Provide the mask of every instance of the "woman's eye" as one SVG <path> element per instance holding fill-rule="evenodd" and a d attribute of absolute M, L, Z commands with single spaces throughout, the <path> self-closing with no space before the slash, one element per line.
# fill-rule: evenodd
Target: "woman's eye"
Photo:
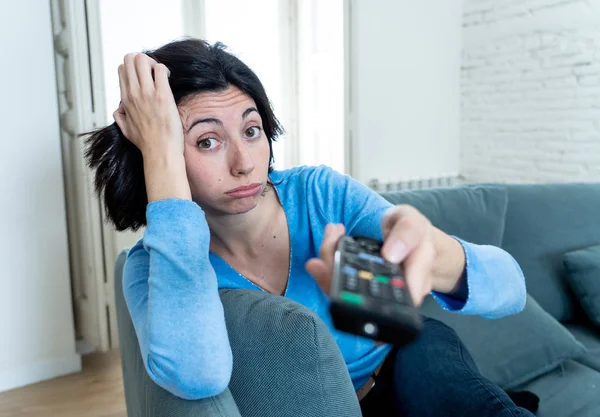
<path fill-rule="evenodd" d="M 197 145 L 199 148 L 206 149 L 211 149 L 215 147 L 218 143 L 216 139 L 214 138 L 205 138 L 197 141 Z"/>
<path fill-rule="evenodd" d="M 260 132 L 261 128 L 257 126 L 255 126 L 248 128 L 245 132 L 245 136 L 249 138 L 257 138 L 260 134 Z"/>

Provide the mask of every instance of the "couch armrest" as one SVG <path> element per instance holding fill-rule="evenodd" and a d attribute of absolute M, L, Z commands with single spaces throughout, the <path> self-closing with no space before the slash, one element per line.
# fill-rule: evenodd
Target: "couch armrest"
<path fill-rule="evenodd" d="M 150 378 L 144 367 L 136 334 L 125 303 L 122 288 L 122 270 L 127 254 L 127 250 L 123 250 L 118 256 L 115 266 L 115 299 L 122 366 L 123 379 L 128 417 L 199 417 L 204 416 L 227 417 L 242 417 L 238 409 L 229 389 L 217 396 L 200 400 L 191 401 L 182 399 L 161 388 Z"/>
<path fill-rule="evenodd" d="M 135 331 L 124 300 L 122 288 L 122 269 L 127 253 L 125 249 L 118 257 L 115 268 L 115 298 L 128 417 L 154 416 L 187 417 L 211 416 L 220 417 L 262 417 L 267 416 L 288 417 L 321 417 L 336 416 L 361 417 L 360 406 L 342 355 L 333 337 L 321 319 L 309 309 L 287 298 L 254 290 L 222 289 L 220 294 L 224 309 L 227 328 L 233 354 L 233 373 L 228 389 L 220 395 L 202 400 L 191 401 L 178 398 L 154 383 L 144 368 Z"/>
<path fill-rule="evenodd" d="M 295 417 L 362 416 L 360 406 L 343 357 L 330 331 L 321 319 L 309 309 L 290 299 L 256 290 L 222 289 L 220 294 L 224 307 L 226 322 L 233 355 L 233 373 L 229 388 L 243 417 L 283 416 Z"/>

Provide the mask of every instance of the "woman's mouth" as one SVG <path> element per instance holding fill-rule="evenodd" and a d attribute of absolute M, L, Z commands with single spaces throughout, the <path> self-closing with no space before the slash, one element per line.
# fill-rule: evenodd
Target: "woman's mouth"
<path fill-rule="evenodd" d="M 226 194 L 232 197 L 237 198 L 245 198 L 254 196 L 260 192 L 262 187 L 260 183 L 254 183 L 252 184 L 246 185 L 227 191 Z"/>

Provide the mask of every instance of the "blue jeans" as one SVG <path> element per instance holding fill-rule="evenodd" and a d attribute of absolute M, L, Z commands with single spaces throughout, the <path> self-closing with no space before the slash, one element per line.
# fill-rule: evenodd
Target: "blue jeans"
<path fill-rule="evenodd" d="M 469 353 L 456 334 L 451 328 L 439 321 L 425 317 L 423 332 L 416 341 L 402 348 L 393 349 L 386 359 L 376 380 L 375 385 L 361 402 L 361 409 L 365 417 L 395 416 L 444 417 L 532 417 L 533 413 L 517 406 L 501 388 L 481 375 Z"/>

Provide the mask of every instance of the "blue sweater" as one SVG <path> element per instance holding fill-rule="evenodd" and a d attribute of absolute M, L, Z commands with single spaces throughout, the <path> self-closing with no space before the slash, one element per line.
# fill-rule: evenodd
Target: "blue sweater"
<path fill-rule="evenodd" d="M 126 300 L 134 325 L 147 372 L 156 383 L 175 395 L 187 399 L 195 399 L 213 396 L 225 390 L 229 383 L 232 370 L 232 357 L 218 288 L 243 288 L 263 291 L 236 271 L 220 257 L 209 250 L 210 234 L 203 210 L 193 202 L 176 198 L 151 202 L 147 207 L 147 227 L 143 237 L 130 251 L 124 269 L 123 285 Z M 333 326 L 328 310 L 329 300 L 303 266 L 307 260 L 318 255 L 326 223 L 344 223 L 348 235 L 362 235 L 381 240 L 381 223 L 384 212 L 392 205 L 382 197 L 357 181 L 323 166 L 294 168 L 289 170 L 271 172 L 270 177 L 286 214 L 290 236 L 291 264 L 285 296 L 313 310 L 329 328 L 343 355 L 355 388 L 361 387 L 390 350 L 390 345 L 376 346 L 372 340 L 338 331 Z M 519 312 L 524 308 L 526 294 L 524 278 L 518 265 L 508 253 L 497 247 L 471 244 L 456 238 L 462 244 L 467 261 L 465 301 L 433 293 L 434 298 L 447 310 L 496 318 Z"/>

